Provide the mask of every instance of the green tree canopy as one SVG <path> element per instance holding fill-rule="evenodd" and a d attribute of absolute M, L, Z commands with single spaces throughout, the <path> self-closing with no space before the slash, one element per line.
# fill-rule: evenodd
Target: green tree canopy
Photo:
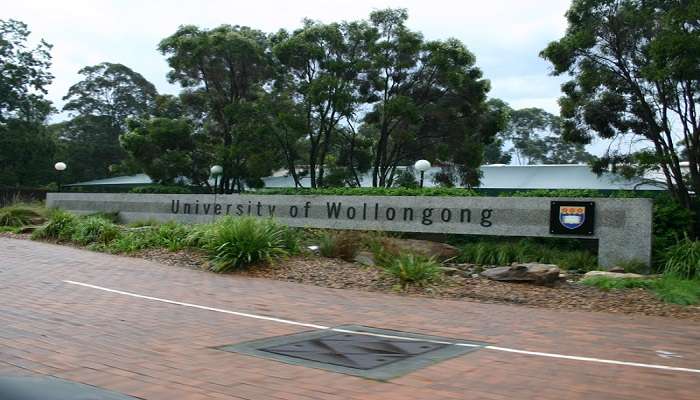
<path fill-rule="evenodd" d="M 325 24 L 318 22 L 306 20 L 302 28 L 290 34 L 284 31 L 279 32 L 273 39 L 275 43 L 273 53 L 279 63 L 280 72 L 276 84 L 276 90 L 298 105 L 299 118 L 304 124 L 304 136 L 299 138 L 305 142 L 305 163 L 308 168 L 312 187 L 324 186 L 325 167 L 343 121 L 353 119 L 361 102 L 358 90 L 358 75 L 368 67 L 368 61 L 365 55 L 366 48 L 367 24 L 362 22 Z M 293 172 L 296 182 L 299 178 Z"/>
<path fill-rule="evenodd" d="M 647 169 L 661 169 L 669 189 L 676 199 L 688 209 L 695 208 L 691 195 L 700 191 L 700 117 L 698 113 L 700 85 L 700 4 L 696 1 L 635 0 L 574 0 L 567 14 L 568 26 L 565 37 L 548 45 L 541 54 L 554 65 L 554 74 L 569 74 L 573 79 L 561 86 L 564 94 L 560 101 L 563 124 L 563 137 L 584 143 L 590 142 L 593 133 L 607 139 L 628 137 L 633 141 L 645 141 L 651 149 L 636 153 L 611 151 L 597 163 L 601 169 L 611 163 L 621 164 L 629 172 L 643 173 Z M 679 152 L 687 148 L 688 170 L 682 167 Z"/>
<path fill-rule="evenodd" d="M 128 118 L 148 115 L 153 111 L 157 94 L 155 86 L 138 73 L 124 65 L 105 62 L 97 65 L 84 67 L 78 72 L 85 77 L 79 82 L 70 87 L 68 93 L 62 98 L 68 102 L 63 106 L 63 111 L 73 111 L 79 115 L 108 116 L 114 125 L 123 131 Z"/>
<path fill-rule="evenodd" d="M 208 31 L 190 25 L 180 27 L 174 34 L 162 40 L 158 49 L 166 56 L 171 69 L 168 75 L 171 82 L 177 82 L 185 88 L 182 99 L 191 108 L 202 122 L 201 127 L 214 149 L 214 156 L 212 161 L 222 165 L 224 169 L 221 190 L 230 191 L 235 188 L 242 189 L 246 179 L 253 181 L 269 174 L 276 164 L 268 161 L 277 159 L 267 152 L 265 133 L 257 122 L 265 118 L 258 113 L 262 108 L 255 102 L 262 97 L 262 87 L 272 76 L 272 70 L 267 36 L 260 31 L 246 27 L 225 25 Z M 267 164 L 262 163 L 259 159 L 267 159 Z"/>
<path fill-rule="evenodd" d="M 370 21 L 374 36 L 368 50 L 371 66 L 367 73 L 367 98 L 372 108 L 365 118 L 365 122 L 376 126 L 376 140 L 373 152 L 373 186 L 391 186 L 398 164 L 409 164 L 419 157 L 456 164 L 462 183 L 468 185 L 478 185 L 478 167 L 483 159 L 483 148 L 503 126 L 504 120 L 499 109 L 487 103 L 487 94 L 491 86 L 475 65 L 475 58 L 460 41 L 453 39 L 441 41 L 425 41 L 420 33 L 409 30 L 405 25 L 408 15 L 404 9 L 388 9 L 371 12 Z"/>
<path fill-rule="evenodd" d="M 27 43 L 30 32 L 26 24 L 15 20 L 0 20 L 0 185 L 43 185 L 53 179 L 53 166 L 57 143 L 55 136 L 48 132 L 44 124 L 47 117 L 52 110 L 51 103 L 45 98 L 46 88 L 51 82 L 53 77 L 49 71 L 51 63 L 50 50 L 52 46 L 41 40 L 37 46 L 30 50 Z"/>
<path fill-rule="evenodd" d="M 127 156 L 119 142 L 119 136 L 126 132 L 128 118 L 137 118 L 147 116 L 156 112 L 158 96 L 155 87 L 140 74 L 123 65 L 106 62 L 82 68 L 79 72 L 84 78 L 70 87 L 63 99 L 67 101 L 62 110 L 70 112 L 72 119 L 53 125 L 52 129 L 62 141 L 62 157 L 69 167 L 66 173 L 66 180 L 74 182 L 103 178 L 110 175 L 114 168 L 123 162 Z"/>
<path fill-rule="evenodd" d="M 195 141 L 193 137 L 193 128 L 187 120 L 155 117 L 144 121 L 134 120 L 129 120 L 129 131 L 121 137 L 121 143 L 124 148 L 133 158 L 141 169 L 155 182 L 167 184 L 175 183 L 176 179 L 180 177 L 188 177 L 193 175 L 192 168 L 194 164 L 192 156 L 195 148 Z"/>
<path fill-rule="evenodd" d="M 593 160 L 593 156 L 586 152 L 583 142 L 567 142 L 561 133 L 562 119 L 540 108 L 526 108 L 510 111 L 507 128 L 501 136 L 512 145 L 510 151 L 515 157 L 516 162 L 521 165 L 542 164 L 563 164 L 586 163 Z"/>

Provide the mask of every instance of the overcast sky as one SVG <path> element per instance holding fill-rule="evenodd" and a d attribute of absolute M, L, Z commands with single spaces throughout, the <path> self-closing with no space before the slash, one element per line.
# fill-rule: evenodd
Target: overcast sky
<path fill-rule="evenodd" d="M 549 75 L 551 67 L 537 55 L 548 42 L 560 38 L 566 26 L 564 15 L 570 0 L 465 0 L 461 1 L 427 0 L 382 1 L 378 0 L 326 1 L 308 0 L 286 1 L 277 0 L 229 1 L 210 0 L 168 1 L 134 0 L 108 1 L 5 0 L 0 10 L 0 19 L 16 18 L 28 24 L 35 40 L 41 38 L 52 44 L 54 82 L 49 89 L 49 97 L 59 108 L 68 88 L 79 79 L 77 72 L 81 67 L 106 61 L 124 64 L 143 75 L 163 93 L 177 93 L 179 88 L 168 83 L 165 77 L 168 67 L 163 57 L 156 49 L 158 42 L 175 31 L 179 25 L 192 24 L 210 28 L 226 23 L 250 26 L 271 33 L 281 28 L 295 29 L 305 16 L 326 22 L 366 18 L 373 9 L 389 7 L 403 7 L 409 10 L 409 28 L 423 32 L 427 39 L 442 39 L 454 37 L 462 41 L 476 56 L 478 65 L 492 84 L 491 96 L 501 98 L 516 108 L 537 106 L 557 114 L 560 79 Z"/>

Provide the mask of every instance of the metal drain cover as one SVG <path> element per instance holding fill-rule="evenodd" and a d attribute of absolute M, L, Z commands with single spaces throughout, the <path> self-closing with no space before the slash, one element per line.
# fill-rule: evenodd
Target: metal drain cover
<path fill-rule="evenodd" d="M 476 350 L 484 344 L 472 342 L 358 326 L 343 326 L 329 330 L 313 331 L 221 347 L 221 350 L 246 354 L 292 364 L 305 366 L 374 379 L 387 380 L 441 361 Z M 455 342 L 468 343 L 472 346 L 457 346 L 449 344 Z"/>
<path fill-rule="evenodd" d="M 412 341 L 397 339 L 390 339 L 359 334 L 342 333 L 281 345 L 264 348 L 260 350 L 272 353 L 351 368 L 364 369 L 370 369 L 405 359 L 409 357 L 445 347 L 447 345 L 420 341 Z"/>

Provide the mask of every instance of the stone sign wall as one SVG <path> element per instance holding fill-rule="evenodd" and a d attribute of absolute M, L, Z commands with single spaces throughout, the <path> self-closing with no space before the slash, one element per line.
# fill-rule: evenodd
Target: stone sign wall
<path fill-rule="evenodd" d="M 631 199 L 593 198 L 589 199 L 485 197 L 341 196 L 274 195 L 217 195 L 201 194 L 189 195 L 78 193 L 48 193 L 47 205 L 82 214 L 98 212 L 119 212 L 120 218 L 126 222 L 151 219 L 163 221 L 174 220 L 187 223 L 206 223 L 226 215 L 272 218 L 288 226 L 345 229 L 508 236 L 563 237 L 599 239 L 599 263 L 603 266 L 611 266 L 622 260 L 637 260 L 649 263 L 651 257 L 652 203 L 650 199 L 635 198 Z M 594 233 L 586 236 L 551 234 L 550 229 L 551 202 L 568 200 L 595 203 Z"/>

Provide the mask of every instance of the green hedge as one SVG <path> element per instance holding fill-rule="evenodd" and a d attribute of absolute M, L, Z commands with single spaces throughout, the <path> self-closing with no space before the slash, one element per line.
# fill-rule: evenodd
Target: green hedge
<path fill-rule="evenodd" d="M 339 187 L 335 188 L 322 188 L 318 189 L 296 188 L 270 188 L 247 192 L 242 194 L 265 195 L 332 195 L 355 196 L 480 196 L 481 194 L 474 190 L 461 188 L 368 188 L 358 188 Z"/>
<path fill-rule="evenodd" d="M 149 185 L 145 186 L 141 186 L 135 187 L 129 190 L 130 193 L 151 194 L 189 194 L 193 193 L 192 189 L 188 187 L 183 186 L 169 185 Z"/>

